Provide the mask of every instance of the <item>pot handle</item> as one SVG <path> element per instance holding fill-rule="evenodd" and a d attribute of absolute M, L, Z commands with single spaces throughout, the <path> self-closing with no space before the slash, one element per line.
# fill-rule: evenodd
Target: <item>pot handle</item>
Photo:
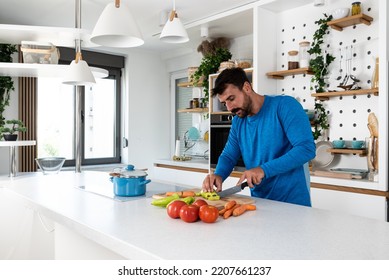
<path fill-rule="evenodd" d="M 149 183 L 152 181 L 149 179 L 146 180 L 139 183 L 140 185 L 144 185 Z"/>

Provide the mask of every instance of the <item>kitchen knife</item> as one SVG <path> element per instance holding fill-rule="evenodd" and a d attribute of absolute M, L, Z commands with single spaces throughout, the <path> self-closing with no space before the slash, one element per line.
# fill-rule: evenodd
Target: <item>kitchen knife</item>
<path fill-rule="evenodd" d="M 246 182 L 244 182 L 240 185 L 238 185 L 227 189 L 217 193 L 220 198 L 221 198 L 237 193 L 241 191 L 246 187 L 248 186 L 248 183 Z"/>

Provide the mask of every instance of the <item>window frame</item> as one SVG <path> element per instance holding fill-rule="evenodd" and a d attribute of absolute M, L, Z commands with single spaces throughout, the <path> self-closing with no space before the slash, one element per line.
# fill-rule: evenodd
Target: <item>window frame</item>
<path fill-rule="evenodd" d="M 121 93 L 122 92 L 121 87 L 122 68 L 124 68 L 124 57 L 122 56 L 101 53 L 88 51 L 82 51 L 83 59 L 88 62 L 89 66 L 101 68 L 107 70 L 109 73 L 108 78 L 113 78 L 115 81 L 116 94 L 115 95 L 115 139 L 114 141 L 115 145 L 114 156 L 112 157 L 86 159 L 84 150 L 85 146 L 85 92 L 85 88 L 82 87 L 83 92 L 81 100 L 82 115 L 81 117 L 82 121 L 81 150 L 81 165 L 95 165 L 104 164 L 121 163 L 121 112 L 122 108 Z M 69 64 L 74 58 L 75 54 L 75 50 L 70 48 L 64 48 L 60 47 L 59 49 L 61 55 L 59 60 L 59 64 Z M 75 166 L 75 159 L 67 159 L 63 165 L 68 167 Z M 76 95 L 76 87 L 74 87 L 74 95 Z M 76 110 L 75 105 L 73 110 Z"/>

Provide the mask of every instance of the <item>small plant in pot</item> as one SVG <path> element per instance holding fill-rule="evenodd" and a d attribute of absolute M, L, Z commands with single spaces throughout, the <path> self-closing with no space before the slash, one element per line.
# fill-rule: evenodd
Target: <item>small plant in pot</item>
<path fill-rule="evenodd" d="M 1 135 L 0 139 L 3 138 L 7 141 L 16 141 L 18 136 L 17 132 L 23 132 L 27 131 L 27 129 L 22 121 L 13 119 L 15 120 L 8 120 L 6 121 L 6 125 L 9 125 L 9 127 L 3 126 L 5 127 L 0 127 L 0 135 Z"/>

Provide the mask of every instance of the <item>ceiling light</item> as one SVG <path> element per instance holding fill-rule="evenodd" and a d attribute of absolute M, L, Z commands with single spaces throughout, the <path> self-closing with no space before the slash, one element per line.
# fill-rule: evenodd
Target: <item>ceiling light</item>
<path fill-rule="evenodd" d="M 96 82 L 94 77 L 86 61 L 82 60 L 82 57 L 81 52 L 77 52 L 75 60 L 72 61 L 69 67 L 69 71 L 67 71 L 67 74 L 63 82 L 64 84 L 80 86 L 81 85 L 88 85 L 95 84 Z"/>
<path fill-rule="evenodd" d="M 81 47 L 81 40 L 76 38 L 76 53 L 75 60 L 72 61 L 63 82 L 65 84 L 78 86 L 95 84 L 96 82 L 92 73 L 86 61 L 82 60 Z M 81 28 L 81 0 L 76 0 L 76 28 Z"/>
<path fill-rule="evenodd" d="M 102 46 L 123 48 L 132 47 L 136 47 L 144 44 L 143 38 L 135 20 L 132 15 L 130 9 L 125 5 L 120 5 L 120 0 L 115 0 L 115 3 L 109 3 L 105 8 L 99 18 L 93 30 L 90 40 L 94 43 Z"/>
<path fill-rule="evenodd" d="M 188 42 L 189 40 L 188 35 L 182 23 L 178 17 L 178 16 L 175 9 L 175 0 L 173 0 L 173 9 L 170 14 L 169 19 L 167 20 L 165 25 L 162 31 L 160 36 L 160 40 L 167 43 L 181 43 Z"/>

